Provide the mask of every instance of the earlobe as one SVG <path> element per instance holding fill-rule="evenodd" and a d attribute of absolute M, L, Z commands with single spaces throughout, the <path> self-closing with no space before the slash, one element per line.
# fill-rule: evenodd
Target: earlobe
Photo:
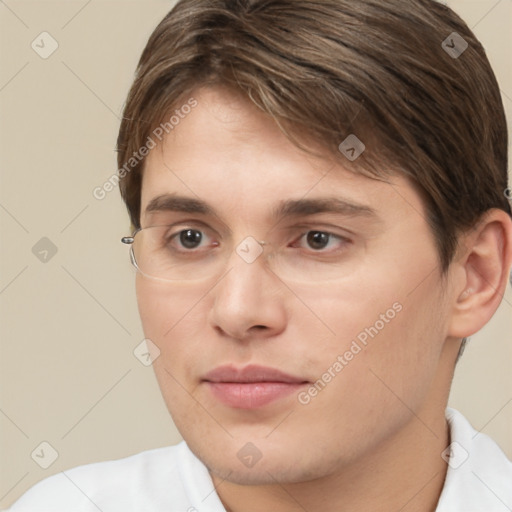
<path fill-rule="evenodd" d="M 503 210 L 493 209 L 488 212 L 474 230 L 463 236 L 464 250 L 462 255 L 454 264 L 458 266 L 460 279 L 456 284 L 459 290 L 454 290 L 454 299 L 452 303 L 452 314 L 449 335 L 458 338 L 468 337 L 480 330 L 491 318 L 500 304 L 509 280 L 509 275 L 512 258 L 512 222 L 509 216 Z"/>

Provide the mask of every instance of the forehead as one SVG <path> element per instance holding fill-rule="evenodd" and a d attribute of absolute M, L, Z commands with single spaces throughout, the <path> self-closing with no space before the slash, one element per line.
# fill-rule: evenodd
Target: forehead
<path fill-rule="evenodd" d="M 369 218 L 371 214 L 385 216 L 385 210 L 400 207 L 417 211 L 422 209 L 421 200 L 407 179 L 394 173 L 387 183 L 369 178 L 351 169 L 350 162 L 341 155 L 336 159 L 326 154 L 321 158 L 302 151 L 283 134 L 273 119 L 260 111 L 249 101 L 222 90 L 200 89 L 192 93 L 198 105 L 176 125 L 150 153 L 146 159 L 143 178 L 141 205 L 142 219 L 147 212 L 156 210 L 165 203 L 170 204 L 169 195 L 180 196 L 182 207 L 187 197 L 189 210 L 194 199 L 196 211 L 202 208 L 204 214 L 212 213 L 213 207 L 238 216 L 253 209 L 253 213 L 266 211 L 272 217 L 287 211 L 314 210 L 318 205 L 306 204 L 306 200 L 329 201 L 332 208 L 337 199 L 344 203 L 345 213 L 360 214 Z M 318 152 L 318 146 L 310 145 Z"/>

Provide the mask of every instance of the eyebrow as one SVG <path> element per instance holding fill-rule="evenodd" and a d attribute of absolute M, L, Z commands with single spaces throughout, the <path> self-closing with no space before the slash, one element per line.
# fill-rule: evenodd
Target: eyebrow
<path fill-rule="evenodd" d="M 357 216 L 377 219 L 379 218 L 376 211 L 368 205 L 357 203 L 338 197 L 325 197 L 327 198 L 309 199 L 292 199 L 280 201 L 271 211 L 271 215 L 273 219 L 279 219 L 290 217 L 307 216 L 322 213 L 331 213 L 340 214 L 346 216 Z M 220 217 L 214 208 L 207 203 L 201 200 L 175 194 L 162 194 L 151 199 L 146 208 L 145 213 L 164 211 L 170 211 L 186 213 L 192 213 L 204 215 L 212 215 Z"/>
<path fill-rule="evenodd" d="M 162 211 L 172 211 L 188 213 L 195 213 L 205 215 L 211 215 L 215 214 L 214 209 L 205 202 L 194 198 L 191 198 L 174 194 L 165 194 L 154 197 L 148 204 L 145 210 L 146 213 Z"/>

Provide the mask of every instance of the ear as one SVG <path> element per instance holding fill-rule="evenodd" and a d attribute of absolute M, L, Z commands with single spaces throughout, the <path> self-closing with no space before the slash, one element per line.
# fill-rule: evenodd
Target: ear
<path fill-rule="evenodd" d="M 500 304 L 508 284 L 512 262 L 512 221 L 510 217 L 504 210 L 492 209 L 485 214 L 475 228 L 463 235 L 460 241 L 460 250 L 456 259 L 452 264 L 454 280 L 452 307 L 449 335 L 456 338 L 464 338 L 472 335 L 481 329 L 491 318 Z"/>

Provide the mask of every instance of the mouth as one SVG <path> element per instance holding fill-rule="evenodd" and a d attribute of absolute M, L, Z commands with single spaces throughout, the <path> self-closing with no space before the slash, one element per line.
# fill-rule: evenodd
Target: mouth
<path fill-rule="evenodd" d="M 204 375 L 203 381 L 215 399 L 230 407 L 242 409 L 254 409 L 259 408 L 297 392 L 304 386 L 311 383 L 302 378 L 291 375 L 272 368 L 254 365 L 250 365 L 239 369 L 233 366 L 221 366 Z"/>

